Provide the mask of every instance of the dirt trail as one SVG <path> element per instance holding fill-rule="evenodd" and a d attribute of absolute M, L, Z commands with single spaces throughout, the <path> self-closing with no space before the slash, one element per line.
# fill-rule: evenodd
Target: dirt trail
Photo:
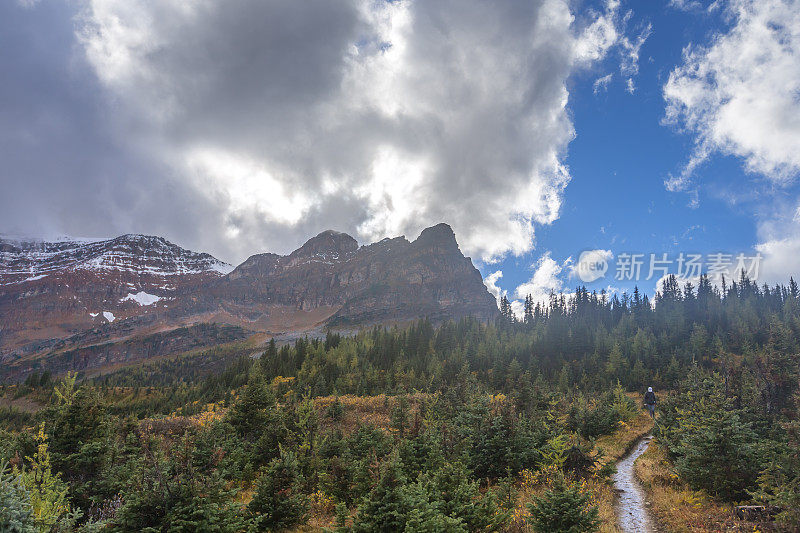
<path fill-rule="evenodd" d="M 616 506 L 618 525 L 622 531 L 639 533 L 648 532 L 656 532 L 657 530 L 646 506 L 646 494 L 634 476 L 633 465 L 635 460 L 646 451 L 652 438 L 648 435 L 639 441 L 630 452 L 617 463 L 617 472 L 613 478 L 615 488 L 619 494 L 619 499 Z"/>

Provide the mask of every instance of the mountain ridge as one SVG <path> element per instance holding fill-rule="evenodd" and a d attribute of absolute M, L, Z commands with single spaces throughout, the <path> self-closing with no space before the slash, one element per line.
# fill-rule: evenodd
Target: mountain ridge
<path fill-rule="evenodd" d="M 162 237 L 137 234 L 125 234 L 117 237 L 106 239 L 75 239 L 66 237 L 55 242 L 38 239 L 0 236 L 0 285 L 29 280 L 20 278 L 42 275 L 65 270 L 99 270 L 106 269 L 127 270 L 158 275 L 191 274 L 215 271 L 224 275 L 233 270 L 232 266 L 215 258 L 209 254 L 190 251 L 168 241 Z"/>
<path fill-rule="evenodd" d="M 470 315 L 488 321 L 497 313 L 496 301 L 488 292 L 476 267 L 461 252 L 452 229 L 444 223 L 424 229 L 414 242 L 402 236 L 361 245 L 350 235 L 332 230 L 321 232 L 287 255 L 268 253 L 254 254 L 234 268 L 206 254 L 185 250 L 160 237 L 130 234 L 111 239 L 86 242 L 37 243 L 26 247 L 0 239 L 0 362 L 21 366 L 19 374 L 43 364 L 58 351 L 69 350 L 89 368 L 93 360 L 78 353 L 90 337 L 95 344 L 147 336 L 204 323 L 236 328 L 242 334 L 310 334 L 325 328 L 356 328 L 376 324 L 402 323 L 425 317 L 438 321 Z M 136 357 L 134 349 L 125 349 L 125 357 Z M 205 344 L 215 342 L 204 329 Z M 195 345 L 187 340 L 180 345 Z"/>

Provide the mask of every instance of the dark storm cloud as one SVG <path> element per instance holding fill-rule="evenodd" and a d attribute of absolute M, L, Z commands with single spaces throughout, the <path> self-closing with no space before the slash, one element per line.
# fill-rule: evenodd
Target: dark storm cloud
<path fill-rule="evenodd" d="M 125 148 L 115 128 L 113 104 L 109 106 L 92 70 L 76 47 L 73 3 L 47 2 L 25 9 L 10 1 L 0 5 L 0 66 L 2 73 L 0 90 L 0 232 L 52 236 L 63 234 L 87 236 L 109 236 L 124 232 L 166 232 L 178 238 L 201 245 L 202 239 L 196 230 L 198 210 L 214 210 L 204 197 L 165 174 L 166 168 Z M 191 199 L 186 208 L 175 209 L 175 198 Z"/>
<path fill-rule="evenodd" d="M 235 262 L 261 249 L 287 251 L 318 230 L 336 227 L 365 240 L 403 233 L 413 236 L 424 227 L 443 220 L 452 224 L 465 250 L 488 258 L 508 252 L 521 253 L 532 248 L 534 226 L 557 219 L 562 191 L 570 176 L 561 161 L 573 133 L 567 110 L 566 78 L 584 62 L 582 49 L 601 57 L 614 40 L 597 44 L 574 27 L 567 1 L 497 2 L 255 1 L 108 1 L 40 4 L 29 10 L 7 4 L 2 9 L 0 62 L 12 82 L 2 90 L 3 159 L 7 160 L 0 223 L 5 231 L 60 232 L 107 235 L 128 231 L 156 233 Z M 611 2 L 603 28 L 614 30 L 615 4 Z"/>

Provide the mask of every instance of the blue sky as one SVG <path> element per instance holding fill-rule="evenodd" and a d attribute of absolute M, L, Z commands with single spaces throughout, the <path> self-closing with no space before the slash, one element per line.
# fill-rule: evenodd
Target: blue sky
<path fill-rule="evenodd" d="M 632 27 L 652 24 L 652 31 L 640 49 L 640 69 L 635 78 L 635 92 L 630 95 L 618 70 L 618 60 L 613 54 L 587 72 L 579 72 L 571 79 L 570 108 L 577 137 L 570 143 L 566 160 L 572 177 L 566 189 L 559 219 L 537 230 L 537 249 L 531 253 L 479 266 L 485 277 L 499 270 L 504 273 L 498 285 L 512 296 L 516 287 L 528 281 L 544 254 L 560 264 L 588 249 L 610 250 L 615 256 L 622 252 L 647 254 L 666 254 L 674 261 L 680 252 L 704 254 L 719 252 L 755 256 L 760 241 L 757 228 L 765 210 L 797 197 L 798 187 L 791 179 L 777 186 L 761 174 L 746 171 L 742 156 L 713 153 L 694 173 L 693 191 L 669 192 L 664 181 L 679 173 L 692 154 L 696 137 L 675 125 L 665 124 L 664 87 L 671 71 L 683 62 L 682 52 L 687 45 L 708 46 L 733 23 L 723 10 L 683 9 L 661 2 L 640 2 L 633 5 Z M 652 295 L 658 279 L 634 281 L 614 279 L 614 261 L 605 277 L 587 284 L 563 267 L 556 283 L 569 293 L 579 284 L 593 289 L 632 290 L 635 285 Z M 612 80 L 604 90 L 594 91 L 594 81 L 610 72 Z"/>
<path fill-rule="evenodd" d="M 492 292 L 518 299 L 529 292 L 544 300 L 551 290 L 574 290 L 582 251 L 611 262 L 605 276 L 588 284 L 594 289 L 655 291 L 656 279 L 616 280 L 615 268 L 625 253 L 654 254 L 761 254 L 759 280 L 772 283 L 800 273 L 800 0 L 497 0 L 384 1 L 378 0 L 241 0 L 189 2 L 182 0 L 18 0 L 0 4 L 0 157 L 1 161 L 0 233 L 105 237 L 128 233 L 155 234 L 235 264 L 263 250 L 286 254 L 326 228 L 347 231 L 363 244 L 402 234 L 413 240 L 423 228 L 445 221 L 453 227 L 462 250 L 474 259 Z"/>

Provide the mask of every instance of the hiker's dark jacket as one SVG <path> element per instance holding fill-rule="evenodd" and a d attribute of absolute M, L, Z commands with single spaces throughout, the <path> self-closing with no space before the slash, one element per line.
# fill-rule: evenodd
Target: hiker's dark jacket
<path fill-rule="evenodd" d="M 649 391 L 645 393 L 644 398 L 644 403 L 648 405 L 655 405 L 656 403 L 656 396 L 654 392 Z"/>

